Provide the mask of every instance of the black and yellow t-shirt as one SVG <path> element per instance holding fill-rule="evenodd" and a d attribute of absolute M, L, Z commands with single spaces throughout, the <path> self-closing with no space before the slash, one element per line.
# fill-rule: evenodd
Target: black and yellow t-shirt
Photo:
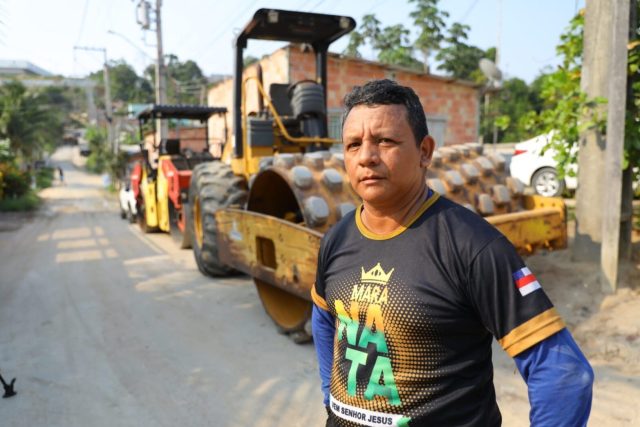
<path fill-rule="evenodd" d="M 514 356 L 562 329 L 564 325 L 548 298 L 507 239 L 483 219 L 457 204 L 433 194 L 406 226 L 388 235 L 381 236 L 370 233 L 360 221 L 361 208 L 347 216 L 325 235 L 320 250 L 316 283 L 312 292 L 314 304 L 334 315 L 336 327 L 331 385 L 330 406 L 338 426 L 486 426 L 499 425 L 501 420 L 495 397 L 491 356 L 491 343 L 494 335 L 509 355 Z"/>

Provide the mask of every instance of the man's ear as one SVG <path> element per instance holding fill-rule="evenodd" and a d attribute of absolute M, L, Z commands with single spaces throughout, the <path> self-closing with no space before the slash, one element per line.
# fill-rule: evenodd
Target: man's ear
<path fill-rule="evenodd" d="M 420 146 L 420 165 L 423 169 L 430 165 L 433 153 L 435 149 L 435 141 L 429 134 L 422 139 Z"/>

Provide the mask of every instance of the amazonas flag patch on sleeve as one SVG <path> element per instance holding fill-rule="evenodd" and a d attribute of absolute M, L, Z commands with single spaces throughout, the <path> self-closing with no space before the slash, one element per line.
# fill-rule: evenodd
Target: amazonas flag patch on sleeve
<path fill-rule="evenodd" d="M 541 288 L 539 283 L 536 278 L 527 267 L 525 267 L 513 273 L 513 278 L 516 286 L 523 297 Z"/>

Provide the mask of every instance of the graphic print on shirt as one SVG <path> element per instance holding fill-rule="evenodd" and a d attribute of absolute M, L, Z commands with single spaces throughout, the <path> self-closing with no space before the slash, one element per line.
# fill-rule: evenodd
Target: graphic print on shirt
<path fill-rule="evenodd" d="M 340 418 L 339 425 L 395 426 L 408 426 L 411 416 L 412 403 L 424 400 L 425 395 L 433 391 L 426 387 L 415 388 L 415 379 L 419 371 L 437 378 L 438 374 L 433 368 L 438 360 L 438 349 L 434 345 L 435 331 L 424 314 L 425 307 L 418 304 L 414 293 L 396 277 L 396 268 L 378 262 L 372 267 L 360 267 L 360 271 L 352 273 L 341 286 L 331 287 L 337 291 L 333 302 L 336 318 L 336 344 L 334 348 L 334 359 L 341 361 L 333 367 L 337 370 L 331 389 L 331 409 Z M 418 357 L 430 343 L 433 350 L 433 358 Z M 427 338 L 430 333 L 431 341 Z"/>

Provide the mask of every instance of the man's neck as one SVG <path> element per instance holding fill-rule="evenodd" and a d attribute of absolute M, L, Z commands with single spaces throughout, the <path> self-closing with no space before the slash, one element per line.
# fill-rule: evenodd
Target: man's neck
<path fill-rule="evenodd" d="M 428 188 L 425 184 L 410 198 L 405 199 L 404 203 L 388 207 L 371 205 L 363 201 L 364 208 L 360 214 L 362 222 L 369 231 L 375 234 L 383 235 L 391 233 L 400 227 L 406 225 L 409 220 L 421 207 L 428 197 Z"/>

